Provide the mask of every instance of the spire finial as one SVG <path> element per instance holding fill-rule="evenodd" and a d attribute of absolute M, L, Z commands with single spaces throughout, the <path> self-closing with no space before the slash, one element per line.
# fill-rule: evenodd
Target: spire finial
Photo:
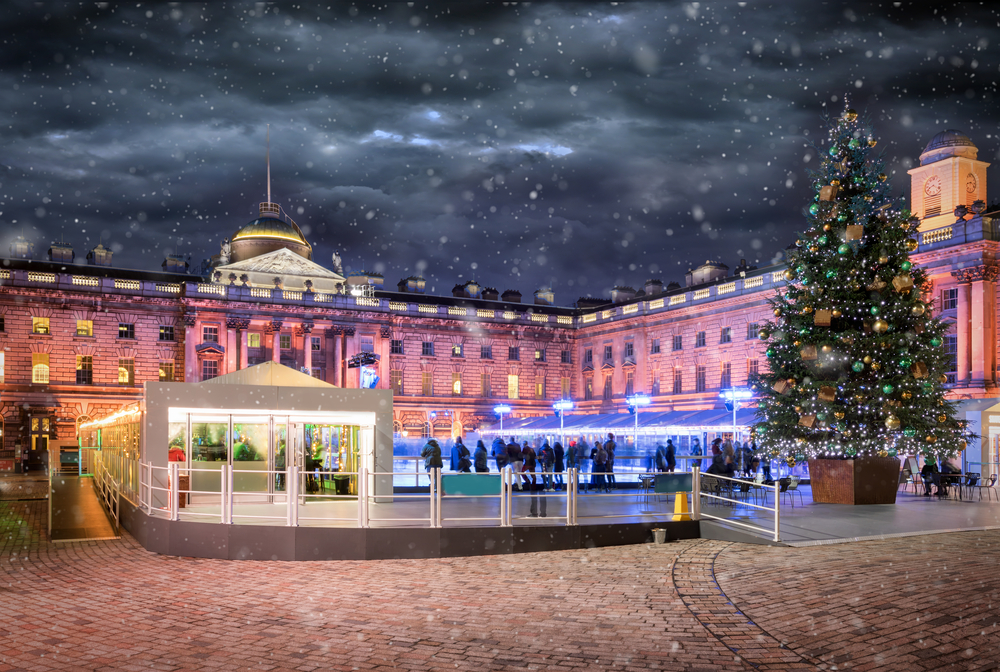
<path fill-rule="evenodd" d="M 267 151 L 266 155 L 267 171 L 267 202 L 271 204 L 271 185 L 270 174 L 269 151 L 269 124 L 267 124 Z"/>

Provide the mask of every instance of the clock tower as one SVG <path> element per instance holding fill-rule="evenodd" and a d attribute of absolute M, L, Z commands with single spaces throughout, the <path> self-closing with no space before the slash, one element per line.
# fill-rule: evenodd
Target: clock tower
<path fill-rule="evenodd" d="M 954 130 L 945 130 L 937 135 L 928 143 L 920 157 L 920 166 L 908 171 L 911 177 L 911 210 L 921 221 L 919 231 L 926 231 L 950 225 L 955 221 L 954 210 L 958 205 L 970 205 L 977 200 L 986 200 L 986 169 L 990 164 L 977 160 L 978 149 L 965 134 Z"/>

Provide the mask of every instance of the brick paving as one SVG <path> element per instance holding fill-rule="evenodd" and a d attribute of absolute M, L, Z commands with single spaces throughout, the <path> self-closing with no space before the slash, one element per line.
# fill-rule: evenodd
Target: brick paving
<path fill-rule="evenodd" d="M 707 540 L 493 557 L 357 562 L 236 562 L 159 556 L 143 550 L 131 539 L 55 544 L 45 541 L 46 502 L 0 502 L 0 670 L 397 670 L 743 670 L 996 669 L 1000 661 L 995 615 L 1000 577 L 996 569 L 1000 532 L 964 533 L 795 549 L 752 546 Z"/>
<path fill-rule="evenodd" d="M 0 501 L 18 501 L 38 499 L 45 499 L 48 495 L 49 485 L 48 478 L 44 476 L 35 476 L 31 474 L 25 475 L 0 475 Z"/>

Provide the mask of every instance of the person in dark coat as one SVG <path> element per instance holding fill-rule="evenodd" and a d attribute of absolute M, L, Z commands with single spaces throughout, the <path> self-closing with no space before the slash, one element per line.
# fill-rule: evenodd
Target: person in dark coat
<path fill-rule="evenodd" d="M 474 454 L 474 464 L 476 473 L 489 473 L 487 450 L 482 440 L 478 440 Z"/>
<path fill-rule="evenodd" d="M 600 491 L 611 492 L 607 485 L 606 477 L 608 457 L 607 451 L 600 441 L 597 441 L 591 454 L 593 462 L 592 477 L 592 485 Z"/>
<path fill-rule="evenodd" d="M 500 436 L 496 437 L 492 443 L 491 454 L 495 458 L 498 471 L 502 472 L 508 463 L 508 458 L 506 445 Z"/>
<path fill-rule="evenodd" d="M 657 445 L 655 456 L 655 469 L 659 472 L 667 472 L 667 466 L 665 454 L 667 449 L 662 445 Z"/>
<path fill-rule="evenodd" d="M 554 490 L 553 483 L 554 473 L 554 465 L 555 461 L 554 452 L 546 439 L 541 449 L 540 456 L 542 476 L 542 482 L 546 491 L 550 491 Z"/>
<path fill-rule="evenodd" d="M 521 456 L 521 448 L 517 443 L 512 436 L 507 446 L 508 460 L 508 464 L 511 468 L 513 472 L 513 485 L 519 490 L 523 489 L 520 477 L 523 470 L 523 460 Z"/>
<path fill-rule="evenodd" d="M 554 468 L 555 474 L 555 489 L 560 490 L 565 490 L 565 485 L 563 475 L 565 469 L 564 454 L 564 448 L 560 442 L 556 442 L 553 447 L 553 450 L 555 458 Z"/>
<path fill-rule="evenodd" d="M 668 439 L 666 448 L 665 449 L 665 458 L 667 471 L 674 472 L 676 468 L 676 449 L 671 439 Z"/>
<path fill-rule="evenodd" d="M 470 473 L 472 465 L 471 453 L 462 441 L 460 436 L 456 438 L 454 449 L 453 450 L 458 452 L 457 471 L 463 473 Z"/>
<path fill-rule="evenodd" d="M 443 468 L 443 462 L 441 454 L 441 449 L 436 439 L 430 438 L 420 452 L 420 457 L 424 458 L 425 469 L 429 472 L 433 468 Z"/>

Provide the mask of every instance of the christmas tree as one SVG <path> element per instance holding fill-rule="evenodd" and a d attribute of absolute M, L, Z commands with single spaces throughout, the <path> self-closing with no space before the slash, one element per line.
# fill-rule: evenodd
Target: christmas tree
<path fill-rule="evenodd" d="M 924 455 L 928 457 L 950 456 L 962 450 L 970 437 L 964 421 L 957 420 L 954 405 L 944 397 L 948 358 L 942 346 L 947 326 L 931 315 L 930 285 L 923 270 L 913 267 L 908 255 L 919 245 L 912 236 L 920 222 L 890 196 L 882 155 L 874 153 L 876 143 L 869 124 L 849 108 L 830 128 L 828 147 L 817 148 L 824 159 L 812 178 L 815 196 L 806 213 L 807 227 L 788 254 L 787 287 L 771 300 L 776 320 L 760 330 L 770 371 L 751 380 L 759 401 L 755 433 L 763 449 L 792 463 L 814 457 Z"/>

